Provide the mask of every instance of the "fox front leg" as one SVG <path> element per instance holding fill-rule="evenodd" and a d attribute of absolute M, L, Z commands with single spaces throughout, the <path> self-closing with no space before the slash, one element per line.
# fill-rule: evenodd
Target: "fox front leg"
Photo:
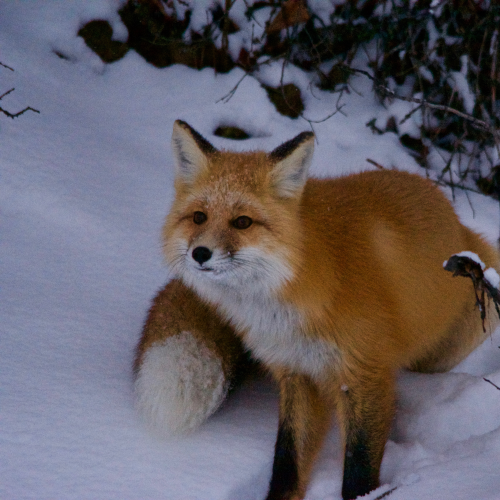
<path fill-rule="evenodd" d="M 329 426 L 331 406 L 327 405 L 327 399 L 309 377 L 303 375 L 279 373 L 275 375 L 279 383 L 280 389 L 280 411 L 278 435 L 276 442 L 271 482 L 266 500 L 302 500 L 305 494 L 308 478 L 315 459 Z"/>
<path fill-rule="evenodd" d="M 394 413 L 394 378 L 392 374 L 371 374 L 358 374 L 355 381 L 351 384 L 345 384 L 343 392 L 339 400 L 339 414 L 342 425 L 345 443 L 345 451 L 342 496 L 343 500 L 351 500 L 366 494 L 379 486 L 379 473 L 385 445 L 390 429 Z"/>

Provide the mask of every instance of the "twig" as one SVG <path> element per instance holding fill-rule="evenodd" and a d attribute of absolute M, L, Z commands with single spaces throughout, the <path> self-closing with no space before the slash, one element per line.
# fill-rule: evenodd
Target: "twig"
<path fill-rule="evenodd" d="M 0 62 L 0 66 L 1 66 L 12 71 L 13 71 L 15 70 L 11 67 L 2 63 L 3 62 Z"/>
<path fill-rule="evenodd" d="M 338 104 L 340 100 L 340 96 L 338 100 L 337 99 L 336 107 L 335 111 L 334 111 L 323 118 L 316 120 L 306 118 L 301 112 L 300 116 L 311 125 L 314 123 L 315 124 L 321 123 L 327 120 L 332 117 L 339 112 L 345 116 L 345 113 L 342 112 L 342 110 L 345 106 L 345 104 L 338 105 Z"/>
<path fill-rule="evenodd" d="M 218 103 L 222 101 L 226 104 L 233 96 L 241 83 L 246 77 L 250 75 L 249 71 L 244 73 L 244 74 L 231 90 L 225 95 L 216 101 L 216 103 Z"/>
<path fill-rule="evenodd" d="M 452 190 L 456 188 L 466 192 L 471 192 L 477 194 L 485 194 L 480 191 L 470 187 L 464 186 L 463 185 L 452 182 L 440 180 L 433 180 L 434 183 L 440 186 L 451 188 Z"/>
<path fill-rule="evenodd" d="M 373 160 L 366 158 L 366 161 L 371 164 L 375 166 L 377 168 L 381 170 L 386 170 L 386 168 L 382 165 Z"/>
<path fill-rule="evenodd" d="M 482 40 L 478 57 L 478 60 L 476 68 L 476 89 L 475 93 L 476 95 L 480 95 L 479 77 L 481 68 L 481 61 L 484 48 L 488 32 L 490 32 L 486 29 L 485 29 Z"/>
<path fill-rule="evenodd" d="M 229 12 L 231 8 L 235 1 L 236 0 L 225 0 L 225 5 L 223 18 L 222 23 L 222 35 L 221 47 L 226 53 L 228 49 L 228 35 L 230 24 Z"/>
<path fill-rule="evenodd" d="M 4 99 L 2 98 L 6 96 L 15 90 L 15 88 L 13 88 L 7 91 L 3 94 L 0 96 L 0 100 Z"/>
<path fill-rule="evenodd" d="M 240 84 L 246 76 L 251 76 L 255 78 L 254 73 L 258 72 L 260 66 L 271 63 L 275 60 L 280 58 L 280 56 L 273 56 L 275 57 L 270 57 L 263 61 L 259 63 L 255 64 L 254 68 L 250 70 L 246 70 L 245 68 L 241 68 L 245 71 L 245 73 L 230 91 L 225 95 L 216 101 L 216 103 L 222 102 L 226 103 L 233 97 Z M 252 27 L 252 44 L 253 42 L 253 25 Z"/>
<path fill-rule="evenodd" d="M 490 55 L 492 56 L 491 71 L 490 76 L 492 84 L 491 89 L 491 97 L 492 101 L 491 103 L 492 111 L 492 115 L 495 116 L 496 114 L 495 106 L 496 104 L 496 87 L 495 83 L 496 77 L 497 52 L 498 44 L 498 28 L 493 32 L 490 48 Z"/>
<path fill-rule="evenodd" d="M 404 124 L 412 115 L 420 110 L 423 106 L 423 104 L 420 104 L 420 105 L 416 107 L 407 114 L 405 116 L 400 122 L 400 125 Z"/>
<path fill-rule="evenodd" d="M 375 498 L 374 500 L 380 500 L 388 496 L 397 489 L 397 486 L 388 490 Z"/>
<path fill-rule="evenodd" d="M 488 379 L 487 379 L 483 377 L 483 380 L 489 383 L 494 386 L 497 390 L 500 390 L 500 387 L 498 386 L 494 383 Z"/>
<path fill-rule="evenodd" d="M 475 210 L 474 208 L 468 192 L 466 191 L 465 190 L 465 195 L 468 201 L 470 208 L 472 212 L 473 219 L 475 219 Z"/>

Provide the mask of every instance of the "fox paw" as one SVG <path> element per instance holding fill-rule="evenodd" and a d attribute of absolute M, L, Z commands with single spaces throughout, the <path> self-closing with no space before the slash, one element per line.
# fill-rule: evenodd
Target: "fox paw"
<path fill-rule="evenodd" d="M 164 342 L 155 344 L 147 350 L 138 371 L 135 386 L 136 399 L 138 409 L 145 417 L 154 432 L 164 435 L 171 435 L 189 432 L 194 429 L 215 412 L 225 398 L 228 391 L 229 385 L 224 373 L 220 357 L 194 336 L 191 332 L 184 331 L 179 334 L 167 338 Z"/>

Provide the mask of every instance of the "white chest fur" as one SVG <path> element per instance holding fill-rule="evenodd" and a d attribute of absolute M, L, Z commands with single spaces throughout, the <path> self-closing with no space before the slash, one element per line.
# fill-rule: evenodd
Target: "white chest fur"
<path fill-rule="evenodd" d="M 308 337 L 303 333 L 301 316 L 294 308 L 282 304 L 277 300 L 266 295 L 258 294 L 221 294 L 218 304 L 224 314 L 240 332 L 244 332 L 243 340 L 255 357 L 267 365 L 275 365 L 287 367 L 296 372 L 306 374 L 314 378 L 319 379 L 338 365 L 340 360 L 340 353 L 338 349 L 333 343 Z"/>

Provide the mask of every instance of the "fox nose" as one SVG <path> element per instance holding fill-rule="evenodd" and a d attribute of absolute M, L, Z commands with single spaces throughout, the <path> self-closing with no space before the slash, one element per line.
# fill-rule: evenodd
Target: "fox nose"
<path fill-rule="evenodd" d="M 201 265 L 210 259 L 212 255 L 212 253 L 208 248 L 204 247 L 197 247 L 193 250 L 192 255 L 193 259 L 199 263 Z"/>

